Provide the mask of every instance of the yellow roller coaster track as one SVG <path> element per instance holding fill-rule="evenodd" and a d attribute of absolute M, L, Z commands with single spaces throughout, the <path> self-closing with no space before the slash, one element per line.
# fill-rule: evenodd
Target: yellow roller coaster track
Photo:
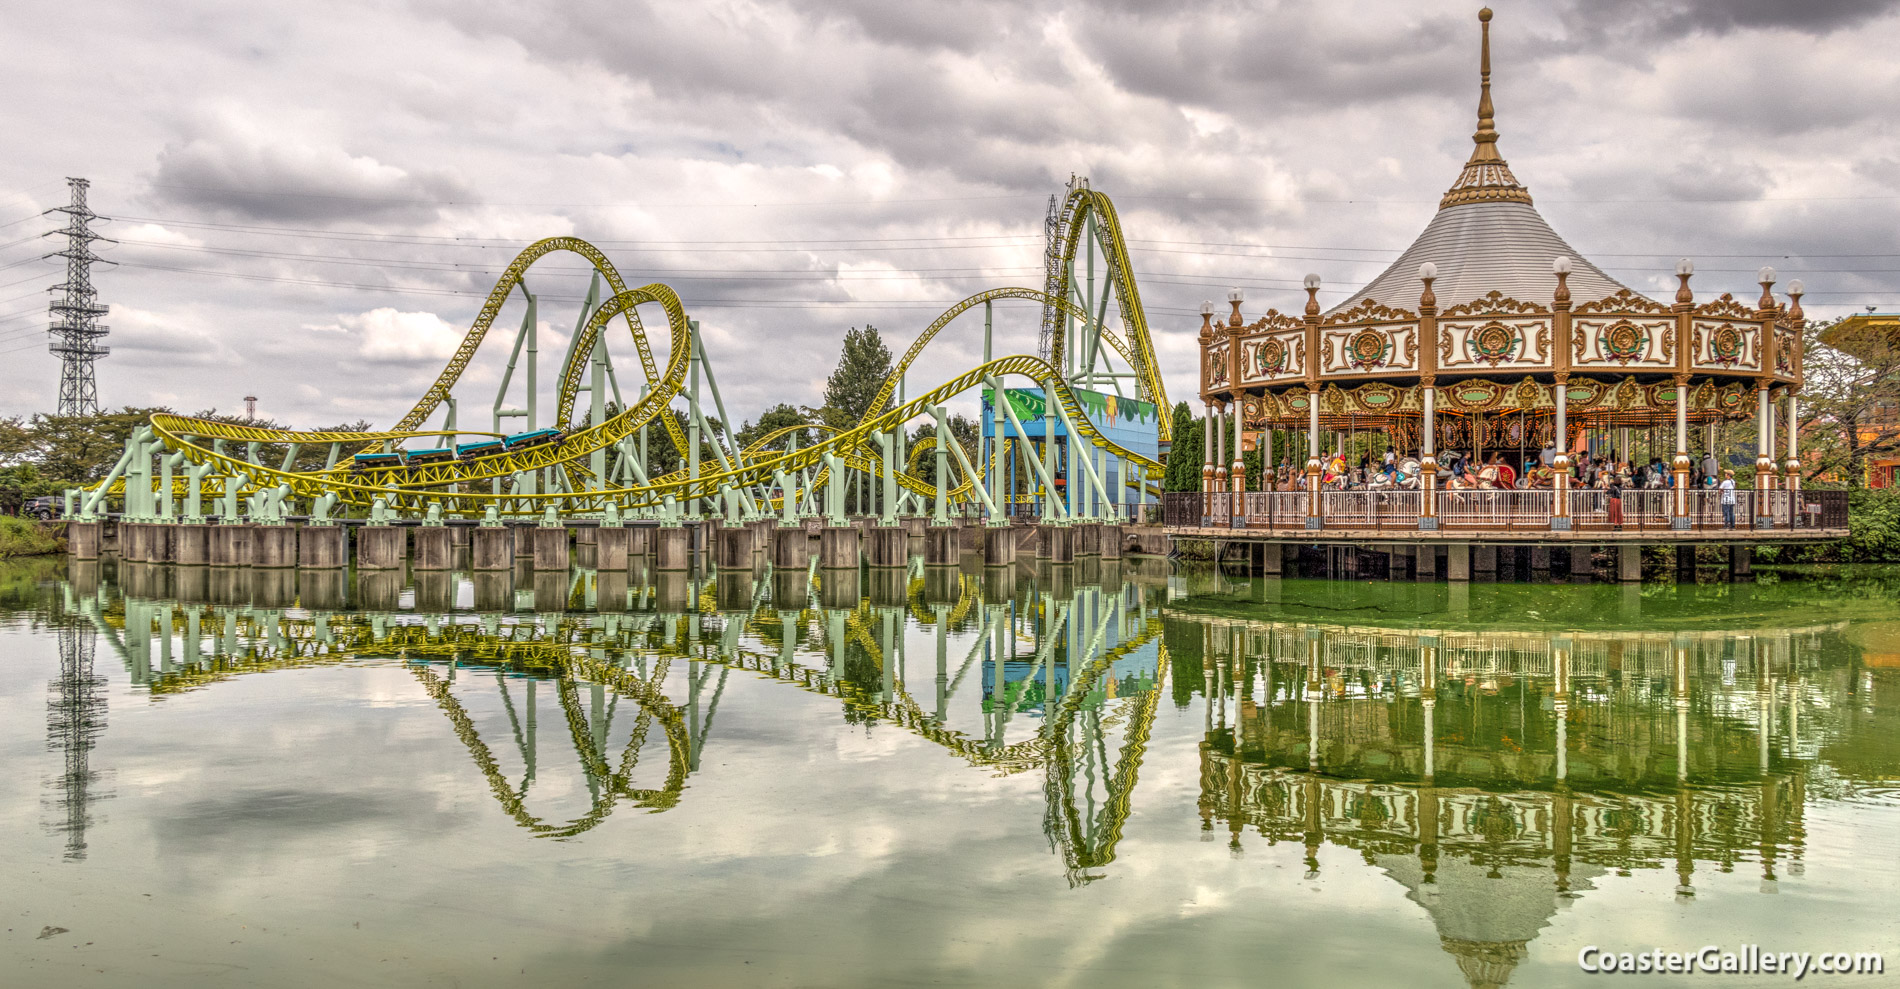
<path fill-rule="evenodd" d="M 795 472 L 819 468 L 816 483 L 824 482 L 823 460 L 828 453 L 852 469 L 875 473 L 883 468 L 873 450 L 877 435 L 929 413 L 930 408 L 995 378 L 1024 377 L 1048 390 L 1086 440 L 1140 466 L 1151 477 L 1159 477 L 1161 464 L 1110 441 L 1090 420 L 1056 366 L 1027 355 L 999 357 L 882 413 L 913 363 L 951 320 L 977 306 L 1005 298 L 1039 302 L 1072 317 L 1089 318 L 1070 298 L 1066 262 L 1058 296 L 1027 288 L 1000 288 L 978 293 L 950 307 L 925 328 L 887 377 L 864 419 L 846 431 L 819 426 L 787 427 L 740 451 L 731 467 L 691 478 L 682 470 L 632 486 L 601 485 L 584 466 L 589 454 L 613 447 L 658 419 L 681 452 L 688 445 L 675 416 L 664 414 L 685 384 L 695 340 L 684 306 L 670 287 L 659 283 L 629 290 L 603 252 L 579 238 L 555 237 L 536 242 L 509 263 L 446 367 L 413 408 L 392 429 L 367 433 L 276 430 L 169 414 L 154 415 L 151 424 L 155 435 L 190 464 L 212 466 L 201 482 L 200 497 L 251 494 L 283 486 L 294 499 L 333 495 L 340 505 L 366 510 L 379 500 L 393 510 L 421 513 L 436 505 L 444 515 L 474 517 L 492 507 L 501 515 L 537 515 L 550 506 L 561 512 L 586 513 L 660 505 L 668 496 L 683 500 L 709 497 L 725 487 L 770 484 L 776 471 Z M 344 445 L 367 450 L 417 439 L 495 435 L 475 430 L 419 430 L 463 375 L 508 298 L 537 259 L 564 250 L 586 259 L 614 291 L 584 321 L 561 372 L 556 423 L 567 424 L 588 359 L 606 324 L 620 315 L 629 327 L 648 385 L 647 395 L 604 421 L 565 434 L 558 441 L 474 459 L 361 470 L 346 462 L 310 472 L 274 468 L 225 449 L 226 445 Z M 1129 337 L 1126 341 L 1103 329 L 1102 338 L 1137 372 L 1147 393 L 1165 403 L 1141 306 L 1112 204 L 1101 194 L 1084 189 L 1073 192 L 1065 208 L 1064 258 L 1072 261 L 1081 224 L 1093 212 L 1107 232 L 1104 244 Z M 557 467 L 596 484 L 591 490 L 530 493 L 470 490 L 478 484 Z M 668 327 L 668 362 L 658 368 L 637 309 L 646 303 L 663 307 Z M 772 442 L 799 428 L 830 434 L 811 446 L 793 451 L 771 451 Z M 905 489 L 929 498 L 936 484 L 917 475 L 915 453 L 895 477 Z M 974 473 L 949 486 L 949 497 L 967 499 L 984 474 L 973 456 Z M 1168 438 L 1169 415 L 1158 416 L 1162 438 Z M 123 479 L 106 492 L 123 495 Z"/>

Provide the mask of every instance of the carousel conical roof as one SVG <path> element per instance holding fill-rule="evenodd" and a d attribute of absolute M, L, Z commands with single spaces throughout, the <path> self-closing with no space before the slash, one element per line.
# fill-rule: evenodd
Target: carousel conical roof
<path fill-rule="evenodd" d="M 1416 309 L 1422 287 L 1418 274 L 1420 265 L 1429 262 L 1437 267 L 1434 292 L 1440 310 L 1481 298 L 1494 290 L 1519 301 L 1548 304 L 1557 285 L 1551 262 L 1559 256 L 1571 258 L 1573 267 L 1568 282 L 1572 296 L 1579 300 L 1600 299 L 1627 288 L 1575 252 L 1535 209 L 1528 189 L 1518 181 L 1497 149 L 1498 136 L 1491 97 L 1488 29 L 1490 10 L 1482 10 L 1481 95 L 1473 153 L 1442 200 L 1438 212 L 1415 241 L 1384 272 L 1327 313 L 1338 312 L 1369 299 L 1388 306 Z"/>

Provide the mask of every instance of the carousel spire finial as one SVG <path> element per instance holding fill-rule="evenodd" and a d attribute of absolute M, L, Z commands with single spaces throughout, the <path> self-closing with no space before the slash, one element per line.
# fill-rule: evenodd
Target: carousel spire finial
<path fill-rule="evenodd" d="M 1512 202 L 1531 203 L 1531 197 L 1523 185 L 1517 181 L 1497 149 L 1498 134 L 1491 92 L 1491 69 L 1489 27 L 1493 12 L 1485 7 L 1479 13 L 1481 28 L 1480 94 L 1477 130 L 1473 133 L 1474 148 L 1460 175 L 1441 200 L 1441 208 L 1479 202 Z"/>
<path fill-rule="evenodd" d="M 1491 96 L 1491 71 L 1489 33 L 1489 24 L 1492 18 L 1492 11 L 1487 7 L 1481 9 L 1478 16 L 1481 26 L 1481 95 L 1478 110 L 1478 129 L 1473 139 L 1481 148 L 1485 145 L 1495 145 L 1498 135 L 1495 126 L 1495 113 Z M 1491 154 L 1496 155 L 1494 146 Z"/>

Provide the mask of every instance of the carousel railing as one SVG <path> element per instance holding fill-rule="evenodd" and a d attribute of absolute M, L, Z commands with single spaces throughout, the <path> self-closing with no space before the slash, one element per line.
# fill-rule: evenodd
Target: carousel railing
<path fill-rule="evenodd" d="M 1552 492 L 1545 490 L 1507 490 L 1463 489 L 1437 492 L 1435 504 L 1441 527 L 1447 529 L 1481 529 L 1493 531 L 1548 529 L 1553 506 Z"/>
<path fill-rule="evenodd" d="M 1306 522 L 1306 493 L 1297 491 L 1246 492 L 1244 521 L 1247 528 L 1281 529 L 1304 529 Z"/>
<path fill-rule="evenodd" d="M 1423 506 L 1423 493 L 1415 490 L 1390 489 L 1380 490 L 1326 491 L 1321 493 L 1321 514 L 1325 525 L 1346 528 L 1380 530 L 1416 530 Z"/>
<path fill-rule="evenodd" d="M 1242 492 L 1172 492 L 1162 496 L 1162 521 L 1167 526 L 1299 530 L 1306 528 L 1307 495 L 1304 491 Z M 1550 529 L 1555 493 L 1549 490 L 1437 490 L 1434 503 L 1441 530 L 1537 531 Z M 1573 531 L 1667 532 L 1674 529 L 1675 493 L 1669 489 L 1624 489 L 1614 510 L 1606 489 L 1569 490 L 1567 508 Z M 1847 528 L 1847 492 L 1828 490 L 1758 492 L 1744 489 L 1733 492 L 1736 530 L 1755 530 L 1758 519 L 1772 519 L 1772 529 Z M 1320 510 L 1324 528 L 1363 531 L 1417 530 L 1423 507 L 1423 492 L 1403 490 L 1321 491 Z M 1724 529 L 1720 491 L 1702 489 L 1685 492 L 1690 530 L 1715 531 Z"/>

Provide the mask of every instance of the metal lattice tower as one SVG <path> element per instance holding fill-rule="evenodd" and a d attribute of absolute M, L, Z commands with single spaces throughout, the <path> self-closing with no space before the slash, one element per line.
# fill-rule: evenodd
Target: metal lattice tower
<path fill-rule="evenodd" d="M 57 630 L 61 675 L 49 685 L 48 718 L 48 746 L 63 755 L 63 769 L 52 782 L 59 795 L 51 802 L 61 815 L 50 828 L 66 837 L 66 859 L 76 861 L 86 858 L 86 830 L 92 820 L 89 806 L 98 796 L 91 792 L 101 775 L 89 766 L 89 755 L 106 726 L 105 679 L 94 674 L 95 631 L 71 620 Z"/>
<path fill-rule="evenodd" d="M 93 415 L 100 411 L 93 363 L 110 352 L 99 341 L 110 331 L 98 321 L 109 309 L 99 304 L 90 280 L 90 263 L 105 260 L 92 253 L 89 246 L 95 241 L 108 240 L 90 230 L 91 221 L 105 219 L 90 211 L 86 201 L 89 182 L 83 178 L 68 177 L 72 197 L 69 206 L 53 208 L 46 213 L 64 213 L 69 218 L 67 227 L 47 235 L 63 234 L 67 239 L 66 249 L 45 256 L 66 258 L 66 280 L 50 289 L 65 293 L 48 307 L 51 315 L 49 351 L 63 360 L 57 414 L 64 416 Z"/>
<path fill-rule="evenodd" d="M 1052 295 L 1057 291 L 1062 262 L 1061 225 L 1061 213 L 1066 199 L 1051 195 L 1045 220 L 1045 293 Z M 1045 361 L 1052 361 L 1051 351 L 1054 328 L 1061 315 L 1057 308 L 1045 303 L 1039 337 L 1037 355 Z M 1074 185 L 1073 176 L 1070 182 L 1070 190 Z"/>

